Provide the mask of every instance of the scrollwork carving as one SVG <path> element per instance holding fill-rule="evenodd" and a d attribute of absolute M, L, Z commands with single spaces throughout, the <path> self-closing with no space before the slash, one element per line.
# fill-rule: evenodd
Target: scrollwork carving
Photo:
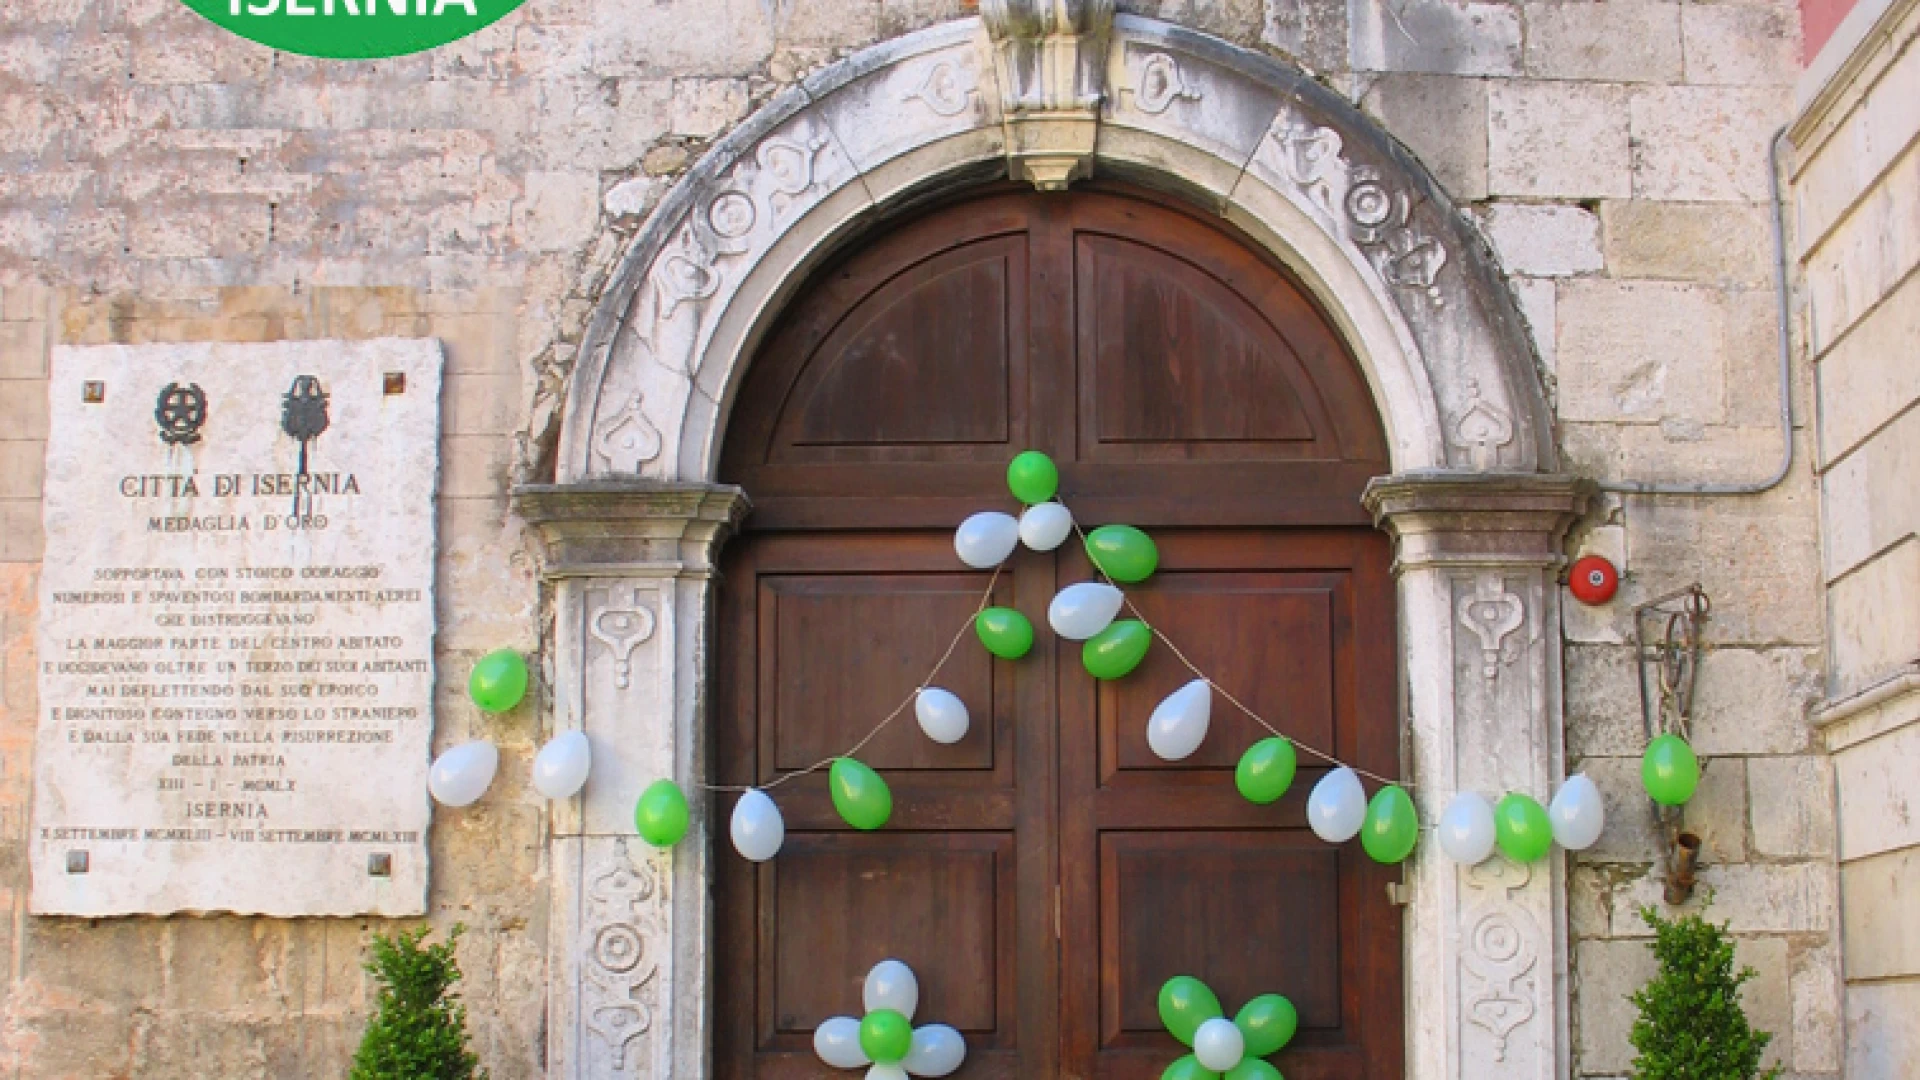
<path fill-rule="evenodd" d="M 589 632 L 610 649 L 615 663 L 615 685 L 622 690 L 628 688 L 631 680 L 631 661 L 633 650 L 653 636 L 657 621 L 654 612 L 642 599 L 643 593 L 639 587 L 611 590 L 608 598 L 588 619 Z M 628 592 L 630 597 L 623 602 L 619 598 L 619 592 Z"/>
<path fill-rule="evenodd" d="M 1126 91 L 1132 96 L 1137 107 L 1144 112 L 1155 115 L 1162 114 L 1178 100 L 1197 101 L 1202 98 L 1202 92 L 1188 84 L 1177 62 L 1170 54 L 1147 53 L 1134 78 L 1134 85 Z"/>
<path fill-rule="evenodd" d="M 1493 468 L 1497 463 L 1500 449 L 1511 443 L 1515 434 L 1514 421 L 1506 411 L 1484 397 L 1477 380 L 1468 383 L 1469 395 L 1467 406 L 1453 426 L 1460 445 L 1468 449 L 1474 468 L 1484 470 Z"/>
<path fill-rule="evenodd" d="M 614 1073 L 634 1076 L 634 1045 L 652 1030 L 654 982 L 659 965 L 651 959 L 652 947 L 642 928 L 648 907 L 658 888 L 652 867 L 632 861 L 624 839 L 616 843 L 613 865 L 591 880 L 586 897 L 589 917 L 582 931 L 582 1003 L 586 1029 L 604 1043 Z"/>
<path fill-rule="evenodd" d="M 1413 222 L 1413 199 L 1408 192 L 1393 185 L 1375 168 L 1348 162 L 1339 132 L 1303 120 L 1283 111 L 1267 134 L 1278 150 L 1282 170 L 1305 199 L 1365 253 L 1380 278 L 1392 287 L 1423 292 L 1435 307 L 1445 303 L 1437 279 L 1449 260 L 1445 245 L 1421 232 Z"/>
<path fill-rule="evenodd" d="M 971 72 L 951 59 L 942 59 L 930 66 L 925 76 L 913 90 L 902 96 L 903 101 L 919 101 L 936 114 L 945 117 L 957 116 L 968 108 L 978 89 Z"/>
<path fill-rule="evenodd" d="M 1528 912 L 1511 900 L 1512 893 L 1525 887 L 1531 879 L 1531 868 L 1496 856 L 1465 872 L 1468 886 L 1475 899 L 1462 921 L 1461 966 L 1465 977 L 1463 1018 L 1492 1037 L 1494 1062 L 1504 1062 L 1512 1034 L 1538 1014 L 1536 974 L 1540 953 L 1539 932 Z"/>
<path fill-rule="evenodd" d="M 799 197 L 813 188 L 816 182 L 816 163 L 818 155 L 830 142 L 824 135 L 803 139 L 773 137 L 762 142 L 756 150 L 756 160 L 763 173 L 771 179 L 772 187 L 767 197 L 768 206 L 775 215 L 783 214 Z"/>
<path fill-rule="evenodd" d="M 1526 618 L 1526 606 L 1521 597 L 1507 591 L 1504 582 L 1497 572 L 1484 572 L 1475 577 L 1473 593 L 1461 597 L 1457 605 L 1457 615 L 1459 622 L 1476 635 L 1481 647 L 1484 678 L 1491 679 L 1497 677 L 1504 658 L 1504 647 L 1508 636 L 1523 626 Z"/>
<path fill-rule="evenodd" d="M 663 448 L 662 436 L 657 428 L 643 413 L 643 395 L 636 391 L 611 418 L 600 425 L 594 440 L 595 451 L 605 460 L 610 472 L 638 475 L 644 465 L 657 459 Z"/>

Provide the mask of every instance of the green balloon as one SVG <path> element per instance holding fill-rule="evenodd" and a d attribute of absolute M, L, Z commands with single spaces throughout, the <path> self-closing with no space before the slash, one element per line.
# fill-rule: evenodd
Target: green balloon
<path fill-rule="evenodd" d="M 659 848 L 671 847 L 684 837 L 689 828 L 689 808 L 683 792 L 673 780 L 661 778 L 645 789 L 635 808 L 635 823 L 640 836 L 650 844 Z"/>
<path fill-rule="evenodd" d="M 469 685 L 470 697 L 479 708 L 490 713 L 504 713 L 510 711 L 520 703 L 528 687 L 529 675 L 525 660 L 519 653 L 509 649 L 501 649 L 488 654 L 476 664 L 471 674 Z"/>
<path fill-rule="evenodd" d="M 1201 1066 L 1194 1055 L 1189 1054 L 1176 1060 L 1163 1072 L 1161 1080 L 1218 1080 L 1221 1074 Z"/>
<path fill-rule="evenodd" d="M 1129 619 L 1112 622 L 1107 628 L 1084 643 L 1082 657 L 1086 670 L 1096 678 L 1106 680 L 1120 679 L 1134 670 L 1146 656 L 1152 641 L 1152 633 L 1148 626 L 1140 620 Z"/>
<path fill-rule="evenodd" d="M 1197 1029 L 1206 1020 L 1223 1017 L 1224 1013 L 1218 998 L 1202 981 L 1190 976 L 1177 976 L 1168 980 L 1160 990 L 1158 998 L 1159 1013 L 1168 1031 L 1184 1045 L 1192 1046 Z"/>
<path fill-rule="evenodd" d="M 1281 1073 L 1271 1064 L 1253 1057 L 1249 1050 L 1249 1056 L 1244 1058 L 1241 1063 L 1225 1074 L 1227 1080 L 1284 1080 Z"/>
<path fill-rule="evenodd" d="M 1511 793 L 1501 799 L 1496 808 L 1496 840 L 1501 851 L 1515 863 L 1531 863 L 1545 856 L 1552 845 L 1551 821 L 1546 811 L 1535 799 L 1523 794 Z"/>
<path fill-rule="evenodd" d="M 1643 783 L 1650 798 L 1661 805 L 1676 806 L 1686 803 L 1696 791 L 1700 777 L 1700 769 L 1697 757 L 1686 741 L 1676 735 L 1664 734 L 1652 739 L 1643 755 L 1642 770 Z"/>
<path fill-rule="evenodd" d="M 912 1030 L 908 1019 L 898 1011 L 891 1009 L 880 1009 L 866 1014 L 859 1026 L 859 1046 L 871 1060 L 880 1064 L 894 1064 L 905 1058 L 911 1046 Z"/>
<path fill-rule="evenodd" d="M 1109 578 L 1122 583 L 1138 583 L 1153 575 L 1158 563 L 1157 547 L 1146 533 L 1130 525 L 1107 525 L 1094 530 L 1087 536 L 1086 547 L 1090 558 Z"/>
<path fill-rule="evenodd" d="M 1417 816 L 1411 797 L 1398 785 L 1387 785 L 1377 792 L 1370 802 L 1360 835 L 1365 852 L 1377 862 L 1390 865 L 1402 862 L 1410 855 L 1417 841 L 1419 829 Z"/>
<path fill-rule="evenodd" d="M 975 621 L 976 632 L 985 647 L 996 656 L 1010 660 L 1022 658 L 1032 647 L 1034 636 L 1032 624 L 1023 614 L 1016 610 L 1002 607 L 990 607 L 980 612 Z"/>
<path fill-rule="evenodd" d="M 1283 738 L 1270 737 L 1254 743 L 1242 756 L 1235 770 L 1235 784 L 1239 791 L 1248 801 L 1262 805 L 1274 803 L 1286 793 L 1294 779 L 1297 767 L 1297 755 L 1292 743 Z"/>
<path fill-rule="evenodd" d="M 1241 1032 L 1245 1043 L 1245 1055 L 1248 1060 L 1265 1057 L 1285 1047 L 1292 1039 L 1298 1029 L 1298 1017 L 1296 1009 L 1288 999 L 1278 994 L 1266 994 L 1250 1000 L 1234 1018 L 1234 1022 Z"/>
<path fill-rule="evenodd" d="M 889 787 L 876 771 L 856 759 L 844 757 L 835 760 L 829 772 L 829 786 L 833 804 L 844 820 L 855 828 L 867 831 L 879 829 L 887 823 L 893 807 Z"/>
<path fill-rule="evenodd" d="M 1038 451 L 1029 450 L 1016 455 L 1009 464 L 1007 476 L 1010 490 L 1021 502 L 1030 505 L 1046 502 L 1057 493 L 1059 477 L 1057 467 L 1047 455 Z"/>

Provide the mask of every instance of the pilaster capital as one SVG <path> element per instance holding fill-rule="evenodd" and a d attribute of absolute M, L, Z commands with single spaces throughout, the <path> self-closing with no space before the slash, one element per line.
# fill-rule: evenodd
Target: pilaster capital
<path fill-rule="evenodd" d="M 1564 539 L 1568 528 L 1585 512 L 1597 486 L 1589 479 L 1565 475 L 1520 473 L 1467 473 L 1447 471 L 1426 471 L 1378 477 L 1369 483 L 1361 499 L 1378 525 L 1392 534 L 1396 542 L 1396 572 L 1428 566 L 1557 568 L 1565 562 Z"/>
<path fill-rule="evenodd" d="M 511 492 L 514 512 L 529 524 L 540 542 L 543 578 L 637 576 L 709 576 L 716 552 L 751 509 L 746 493 L 737 486 L 701 482 L 634 478 L 590 481 L 557 485 L 520 485 Z"/>

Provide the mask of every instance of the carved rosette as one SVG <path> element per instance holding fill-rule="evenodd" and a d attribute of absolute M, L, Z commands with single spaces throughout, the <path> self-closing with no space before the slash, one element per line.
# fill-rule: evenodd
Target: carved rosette
<path fill-rule="evenodd" d="M 1362 250 L 1382 280 L 1394 289 L 1418 292 L 1435 308 L 1446 303 L 1438 281 L 1450 258 L 1446 247 L 1415 224 L 1413 195 L 1371 166 L 1349 162 L 1339 133 L 1284 107 L 1269 128 L 1268 137 L 1276 146 L 1284 170 L 1306 205 Z"/>
<path fill-rule="evenodd" d="M 1540 1014 L 1539 962 L 1544 943 L 1537 925 L 1525 906 L 1514 901 L 1514 894 L 1525 888 L 1533 876 L 1531 868 L 1498 855 L 1463 873 L 1466 892 L 1459 947 L 1461 988 L 1465 1022 L 1485 1036 L 1493 1063 L 1505 1063 L 1514 1034 Z M 1471 1061 L 1475 1052 L 1468 1046 L 1462 1054 Z M 1463 1060 L 1462 1076 L 1474 1075 Z"/>
<path fill-rule="evenodd" d="M 625 839 L 617 839 L 605 864 L 589 867 L 580 937 L 580 1018 L 590 1038 L 586 1060 L 592 1075 L 626 1077 L 649 1076 L 647 1043 L 653 1032 L 659 991 L 660 957 L 670 953 L 665 927 L 663 879 L 650 861 L 633 859 Z"/>
<path fill-rule="evenodd" d="M 1113 0 L 981 0 L 980 12 L 1001 93 L 1011 175 L 1042 190 L 1064 190 L 1073 180 L 1090 173 L 1100 108 L 1105 99 L 1105 68 L 1115 9 Z"/>

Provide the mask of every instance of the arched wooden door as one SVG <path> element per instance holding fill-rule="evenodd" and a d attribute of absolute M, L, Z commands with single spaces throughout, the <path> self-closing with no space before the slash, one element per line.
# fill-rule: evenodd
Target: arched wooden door
<path fill-rule="evenodd" d="M 1200 666 L 1289 733 L 1373 770 L 1397 772 L 1395 626 L 1387 544 L 1357 502 L 1366 479 L 1387 471 L 1386 444 L 1364 380 L 1328 323 L 1284 272 L 1213 222 L 1140 196 L 998 194 L 889 227 L 808 284 L 751 364 L 726 437 L 721 477 L 746 488 L 756 509 L 726 554 L 717 642 L 714 769 L 723 784 L 755 784 L 845 750 L 918 684 L 972 610 L 987 578 L 957 562 L 950 530 L 976 509 L 1014 509 L 1003 478 L 1013 452 L 1039 447 L 1062 465 L 1062 492 L 1086 525 L 1123 521 L 1149 528 L 1162 549 L 1161 571 L 1133 595 Z M 835 1076 L 811 1054 L 811 1031 L 826 1016 L 859 1012 L 862 976 L 880 958 L 903 958 L 922 980 L 920 1021 L 955 1024 L 970 1044 L 963 1077 L 1154 1079 L 1182 1050 L 1160 1027 L 1154 999 L 1163 980 L 1181 972 L 1204 978 L 1232 1009 L 1261 992 L 1285 993 L 1300 1009 L 1302 1032 L 1276 1060 L 1289 1080 L 1396 1078 L 1402 1072 L 1401 921 L 1383 886 L 1398 875 L 1371 864 L 1356 844 L 1326 846 L 1304 827 L 1305 796 L 1324 770 L 1306 756 L 1292 792 L 1273 807 L 1252 807 L 1235 793 L 1233 764 L 1265 732 L 1221 703 L 1203 749 L 1177 766 L 1153 758 L 1143 732 L 1153 705 L 1191 676 L 1160 646 L 1127 680 L 1098 686 L 1044 619 L 1053 592 L 1091 573 L 1072 543 L 1053 553 L 1016 552 L 995 596 L 1035 621 L 1036 647 L 1021 661 L 993 661 L 969 634 L 940 680 L 970 706 L 974 728 L 958 745 L 934 745 L 905 714 L 860 755 L 889 779 L 896 805 L 890 825 L 869 835 L 841 825 L 816 774 L 777 789 L 789 833 L 780 856 L 758 868 L 737 857 L 717 828 L 713 1043 L 718 1076 L 729 1079 Z"/>

